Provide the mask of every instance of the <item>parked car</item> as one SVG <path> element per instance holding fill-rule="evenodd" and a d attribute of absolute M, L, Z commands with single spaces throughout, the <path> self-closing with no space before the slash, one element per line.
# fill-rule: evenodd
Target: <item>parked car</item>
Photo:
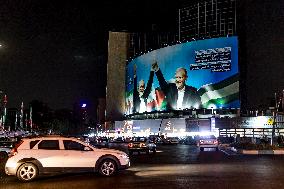
<path fill-rule="evenodd" d="M 150 140 L 146 137 L 133 137 L 131 141 L 131 142 L 128 143 L 128 150 L 130 155 L 134 154 L 132 153 L 134 152 L 138 152 L 138 153 L 142 152 L 146 152 L 148 154 L 151 152 L 153 152 L 154 155 L 156 152 L 156 144 Z"/>
<path fill-rule="evenodd" d="M 167 138 L 169 142 L 169 144 L 179 144 L 179 138 L 177 137 L 169 137 Z"/>
<path fill-rule="evenodd" d="M 164 138 L 162 141 L 162 144 L 179 144 L 179 138 L 177 137 L 166 137 L 168 138 Z"/>
<path fill-rule="evenodd" d="M 97 172 L 104 176 L 113 176 L 118 170 L 127 169 L 130 165 L 130 161 L 128 155 L 124 152 L 112 149 L 99 149 L 80 140 L 79 139 L 59 136 L 45 136 L 47 137 L 24 138 L 11 151 L 11 155 L 8 159 L 5 166 L 5 173 L 8 175 L 14 175 L 20 180 L 25 182 L 33 180 L 41 175 L 53 173 L 64 173 L 68 172 L 72 173 L 79 172 Z"/>
<path fill-rule="evenodd" d="M 185 137 L 181 139 L 180 138 L 180 142 L 181 144 L 192 145 L 196 145 L 196 141 L 193 136 L 189 136 Z"/>
<path fill-rule="evenodd" d="M 10 153 L 12 149 L 13 148 L 14 148 L 16 141 L 0 141 L 0 159 L 7 159 L 10 154 Z"/>
<path fill-rule="evenodd" d="M 200 150 L 200 151 L 204 151 L 204 148 L 215 148 L 217 152 L 219 148 L 218 149 L 219 144 L 217 138 L 213 135 L 207 135 L 205 136 L 201 136 L 199 137 L 197 142 L 197 146 L 199 146 Z"/>
<path fill-rule="evenodd" d="M 99 148 L 108 148 L 109 139 L 106 137 L 100 137 L 98 138 L 97 138 L 94 144 L 92 143 L 94 145 Z"/>
<path fill-rule="evenodd" d="M 112 149 L 115 149 L 126 152 L 127 154 L 128 152 L 128 145 L 129 141 L 124 139 L 124 138 L 119 137 L 114 139 L 113 139 L 109 141 L 108 147 Z"/>

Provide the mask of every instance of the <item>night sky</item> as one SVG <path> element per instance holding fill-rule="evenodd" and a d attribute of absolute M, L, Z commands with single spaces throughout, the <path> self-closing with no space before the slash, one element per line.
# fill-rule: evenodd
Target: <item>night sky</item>
<path fill-rule="evenodd" d="M 2 46 L 0 50 L 0 88 L 8 97 L 8 107 L 19 107 L 22 101 L 26 105 L 34 99 L 46 102 L 52 109 L 67 108 L 72 108 L 73 104 L 85 99 L 90 105 L 94 105 L 98 97 L 105 97 L 106 78 L 107 44 L 108 31 L 120 31 L 130 29 L 134 31 L 142 31 L 151 24 L 159 24 L 165 28 L 172 29 L 176 20 L 176 9 L 183 0 L 168 1 L 158 0 L 153 1 L 147 0 L 105 0 L 101 2 L 77 0 L 60 1 L 46 0 L 1 0 L 0 13 L 0 42 Z M 253 106 L 263 103 L 278 90 L 284 87 L 284 57 L 284 39 L 283 34 L 284 11 L 283 0 L 266 0 L 260 1 L 254 0 L 250 1 L 240 0 L 239 4 L 243 3 L 245 8 L 242 10 L 247 13 L 242 19 L 243 27 L 239 33 L 245 31 L 242 49 L 247 67 L 246 78 L 248 105 Z"/>
<path fill-rule="evenodd" d="M 50 107 L 55 109 L 64 108 L 72 108 L 73 104 L 82 100 L 87 101 L 90 105 L 94 105 L 98 97 L 105 97 L 107 50 L 107 43 L 108 31 L 113 30 L 123 30 L 129 28 L 140 30 L 147 24 L 159 22 L 163 16 L 166 18 L 170 16 L 169 12 L 172 7 L 162 1 L 158 1 L 154 4 L 147 0 L 139 1 L 132 1 L 128 0 L 120 1 L 105 0 L 100 3 L 93 2 L 77 1 L 25 0 L 19 1 L 15 0 L 11 1 L 2 0 L 0 8 L 0 42 L 2 45 L 0 52 L 0 88 L 4 93 L 8 95 L 8 107 L 19 107 L 22 101 L 26 105 L 31 101 L 35 99 L 47 103 Z M 163 8 L 160 7 L 163 2 Z M 172 19 L 176 19 L 173 15 Z"/>

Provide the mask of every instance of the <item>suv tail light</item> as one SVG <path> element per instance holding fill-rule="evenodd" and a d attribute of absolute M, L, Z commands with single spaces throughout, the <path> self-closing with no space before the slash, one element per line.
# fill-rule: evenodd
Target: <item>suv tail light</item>
<path fill-rule="evenodd" d="M 201 140 L 199 141 L 201 145 L 202 144 L 204 143 L 204 140 Z"/>
<path fill-rule="evenodd" d="M 214 140 L 214 144 L 218 144 L 218 141 L 216 140 Z"/>
<path fill-rule="evenodd" d="M 22 140 L 20 141 L 16 144 L 15 143 L 15 147 L 11 149 L 9 157 L 11 157 L 17 154 L 18 152 L 17 153 L 17 148 L 25 141 Z"/>

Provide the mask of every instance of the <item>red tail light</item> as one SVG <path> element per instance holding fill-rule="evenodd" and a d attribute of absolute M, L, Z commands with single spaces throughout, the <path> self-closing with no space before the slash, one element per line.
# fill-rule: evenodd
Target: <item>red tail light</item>
<path fill-rule="evenodd" d="M 201 145 L 202 144 L 204 143 L 204 140 L 201 140 L 199 141 Z"/>
<path fill-rule="evenodd" d="M 17 153 L 17 148 L 25 141 L 22 140 L 20 141 L 16 144 L 15 143 L 15 147 L 11 149 L 9 157 L 11 157 L 17 154 L 18 152 Z"/>
<path fill-rule="evenodd" d="M 133 147 L 133 143 L 129 143 L 128 146 L 129 148 Z"/>
<path fill-rule="evenodd" d="M 214 144 L 218 144 L 218 141 L 216 140 L 214 140 Z"/>

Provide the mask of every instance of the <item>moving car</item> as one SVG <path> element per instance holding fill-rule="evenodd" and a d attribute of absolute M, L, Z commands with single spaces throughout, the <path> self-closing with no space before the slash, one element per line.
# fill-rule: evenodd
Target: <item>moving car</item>
<path fill-rule="evenodd" d="M 11 150 L 11 155 L 8 159 L 5 166 L 5 173 L 8 175 L 13 175 L 18 177 L 18 179 L 25 182 L 33 180 L 40 175 L 48 174 L 52 173 L 96 172 L 104 176 L 113 176 L 118 170 L 127 169 L 130 165 L 130 161 L 128 155 L 124 152 L 112 149 L 99 149 L 80 140 L 75 138 L 56 136 L 44 136 L 46 137 L 24 138 Z"/>
<path fill-rule="evenodd" d="M 200 151 L 204 151 L 204 148 L 215 148 L 217 152 L 218 150 L 218 148 L 219 144 L 217 138 L 213 135 L 208 135 L 204 136 L 201 136 L 199 137 L 197 142 L 197 146 L 199 146 L 200 150 Z"/>
<path fill-rule="evenodd" d="M 134 154 L 132 153 L 134 152 L 138 152 L 138 153 L 142 152 L 146 152 L 148 154 L 152 151 L 154 155 L 156 152 L 156 144 L 150 140 L 146 137 L 133 137 L 131 141 L 131 142 L 128 143 L 128 150 L 130 155 Z"/>

